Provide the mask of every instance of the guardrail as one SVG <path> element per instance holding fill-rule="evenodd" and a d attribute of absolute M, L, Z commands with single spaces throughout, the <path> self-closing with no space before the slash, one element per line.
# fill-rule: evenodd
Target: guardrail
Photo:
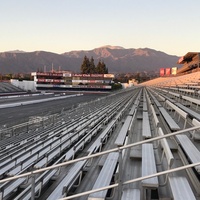
<path fill-rule="evenodd" d="M 21 129 L 26 128 L 28 132 L 30 126 L 36 125 L 42 123 L 44 126 L 44 122 L 48 120 L 52 121 L 52 123 L 53 125 L 55 121 L 58 116 L 58 114 L 52 114 L 54 115 L 50 115 L 41 117 L 35 117 L 35 118 L 23 123 L 16 125 L 13 126 L 8 128 L 0 129 L 0 139 L 2 139 L 7 135 L 9 134 L 13 136 L 15 131 L 18 129 Z"/>

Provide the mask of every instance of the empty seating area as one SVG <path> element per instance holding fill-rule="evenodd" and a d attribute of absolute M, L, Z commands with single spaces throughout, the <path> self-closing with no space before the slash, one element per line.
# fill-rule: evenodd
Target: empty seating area
<path fill-rule="evenodd" d="M 180 88 L 187 89 L 192 89 L 194 90 L 199 88 L 200 80 L 200 71 L 196 72 L 180 76 L 164 77 L 160 77 L 143 83 L 140 85 L 147 86 L 161 87 L 170 88 L 177 88 L 182 89 Z M 189 92 L 191 92 L 190 90 Z"/>
<path fill-rule="evenodd" d="M 0 94 L 6 93 L 10 93 L 25 92 L 23 90 L 13 85 L 9 82 L 0 82 Z"/>
<path fill-rule="evenodd" d="M 185 170 L 175 171 L 159 176 L 153 174 L 200 162 L 200 151 L 199 130 L 185 132 L 188 128 L 200 126 L 198 94 L 195 87 L 195 94 L 186 90 L 184 92 L 175 86 L 186 83 L 189 86 L 193 85 L 188 83 L 198 82 L 200 74 L 199 72 L 192 78 L 191 73 L 183 78 L 179 77 L 176 79 L 172 77 L 159 78 L 136 87 L 120 91 L 88 103 L 70 111 L 65 111 L 62 115 L 63 121 L 53 125 L 33 130 L 29 132 L 0 141 L 0 174 L 1 180 L 33 171 L 37 172 L 32 176 L 22 177 L 12 181 L 0 183 L 0 199 L 10 200 L 33 199 L 45 199 L 54 200 L 58 199 L 97 200 L 123 200 L 138 199 L 142 200 L 171 199 L 179 200 L 184 198 L 200 200 L 200 170 L 199 165 Z M 171 133 L 176 133 L 177 131 L 181 134 L 156 140 L 157 137 L 164 137 Z M 153 177 L 127 183 L 127 181 L 154 175 Z M 136 143 L 143 143 L 128 148 L 122 149 L 126 145 L 130 145 Z M 85 159 L 69 164 L 64 163 L 82 158 Z M 51 169 L 47 168 L 58 164 L 64 166 Z M 79 197 L 72 197 L 83 192 L 89 192 Z M 190 86 L 189 90 L 194 90 Z"/>
<path fill-rule="evenodd" d="M 97 138 L 93 143 L 88 151 L 90 154 L 100 150 L 99 148 L 105 144 L 108 138 L 115 128 L 117 122 L 119 121 L 125 110 L 133 101 L 134 97 L 130 91 L 125 94 L 117 94 L 107 100 L 93 103 L 93 107 L 89 108 L 85 106 L 83 113 L 80 113 L 81 109 L 75 111 L 79 114 L 77 116 L 73 111 L 72 114 L 77 117 L 71 120 L 56 126 L 40 131 L 36 130 L 33 134 L 25 134 L 19 137 L 13 138 L 7 141 L 2 141 L 1 150 L 1 159 L 0 174 L 2 178 L 9 176 L 20 174 L 33 167 L 38 169 L 53 164 L 58 158 L 60 161 L 73 159 L 79 151 L 80 151 L 86 146 L 88 146 L 92 139 Z M 2 198 L 6 198 L 10 190 L 9 184 L 6 183 L 0 186 Z M 22 196 L 29 196 L 31 190 L 28 191 Z M 19 187 L 21 182 L 15 184 L 15 189 Z M 37 183 L 42 187 L 42 182 L 43 177 L 41 177 L 41 181 Z M 56 173 L 50 173 L 52 177 Z M 50 176 L 48 180 L 50 180 Z"/>

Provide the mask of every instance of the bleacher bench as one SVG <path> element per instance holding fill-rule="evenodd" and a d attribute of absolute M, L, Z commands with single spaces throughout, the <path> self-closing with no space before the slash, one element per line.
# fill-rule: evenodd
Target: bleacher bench
<path fill-rule="evenodd" d="M 119 146 L 123 146 L 124 144 L 125 139 L 127 134 L 128 134 L 128 130 L 132 119 L 132 116 L 127 116 L 127 117 L 121 129 L 115 142 L 116 145 Z"/>
<path fill-rule="evenodd" d="M 148 112 L 144 112 L 143 110 L 143 116 L 142 129 L 142 133 L 143 139 L 151 138 L 152 137 L 151 134 L 150 124 L 149 119 Z"/>
<path fill-rule="evenodd" d="M 157 173 L 157 171 L 156 166 L 154 153 L 153 148 L 153 144 L 147 143 L 149 144 L 143 144 L 142 147 L 142 177 L 145 176 Z M 154 188 L 158 188 L 158 179 L 157 177 L 153 177 L 151 178 L 150 178 L 142 180 L 142 186 L 145 187 Z"/>
<path fill-rule="evenodd" d="M 196 163 L 200 162 L 200 152 L 196 147 L 186 135 L 178 135 L 176 136 L 181 146 L 184 150 L 184 151 L 187 155 L 191 163 Z M 199 165 L 194 167 L 199 174 L 200 172 L 200 167 Z"/>
<path fill-rule="evenodd" d="M 172 131 L 176 131 L 180 130 L 180 129 L 179 125 L 175 122 L 165 109 L 163 107 L 159 107 L 159 109 L 163 117 L 167 123 L 169 127 Z"/>
<path fill-rule="evenodd" d="M 76 163 L 72 167 L 69 172 L 63 179 L 55 189 L 50 195 L 47 199 L 48 200 L 54 200 L 59 198 L 60 197 L 65 196 L 65 195 L 72 186 L 78 177 L 79 177 L 82 170 L 86 163 L 86 161 L 80 161 Z"/>
<path fill-rule="evenodd" d="M 172 191 L 173 199 L 176 200 L 185 200 L 183 199 L 192 200 L 196 200 L 196 199 L 192 190 L 186 178 L 184 177 L 169 177 L 169 181 L 171 190 Z"/>
<path fill-rule="evenodd" d="M 98 177 L 93 187 L 93 189 L 97 189 L 102 187 L 109 186 L 116 168 L 118 161 L 119 153 L 117 152 L 113 152 L 109 154 Z M 88 200 L 106 200 L 107 190 L 102 190 L 102 191 L 90 194 L 88 198 Z"/>
<path fill-rule="evenodd" d="M 138 189 L 126 189 L 125 191 L 124 189 L 122 195 L 121 200 L 140 200 L 141 199 L 140 194 L 140 190 Z"/>

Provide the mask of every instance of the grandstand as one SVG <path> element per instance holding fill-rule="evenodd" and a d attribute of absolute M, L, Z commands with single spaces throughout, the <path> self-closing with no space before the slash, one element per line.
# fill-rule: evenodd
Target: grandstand
<path fill-rule="evenodd" d="M 25 92 L 23 90 L 13 85 L 9 82 L 0 82 L 0 95 L 6 93 L 6 94 L 11 93 L 18 93 Z"/>
<path fill-rule="evenodd" d="M 140 85 L 144 86 L 148 86 L 163 87 L 169 88 L 172 87 L 181 88 L 194 89 L 192 90 L 199 89 L 200 87 L 200 71 L 196 71 L 198 72 L 195 72 L 187 74 L 180 76 L 165 77 L 161 77 L 145 82 Z"/>
<path fill-rule="evenodd" d="M 134 199 L 147 200 L 181 200 L 185 199 L 194 200 L 200 200 L 200 130 L 199 87 L 200 73 L 196 68 L 196 72 L 180 75 L 168 77 L 160 77 L 131 88 L 122 90 L 80 105 L 57 115 L 58 120 L 51 123 L 38 125 L 33 129 L 18 133 L 14 127 L 15 133 L 8 134 L 8 129 L 1 130 L 1 136 L 5 135 L 9 138 L 0 141 L 0 177 L 0 199 L 13 199 L 17 200 L 26 199 L 50 199 L 103 200 L 107 199 L 116 200 L 130 200 Z"/>
<path fill-rule="evenodd" d="M 200 85 L 200 53 L 196 52 L 188 52 L 188 53 L 180 58 L 177 62 L 177 64 L 181 64 L 184 65 L 180 68 L 178 70 L 176 75 L 168 76 L 164 76 L 145 82 L 140 85 L 146 86 L 165 87 L 189 88 L 198 90 Z"/>
<path fill-rule="evenodd" d="M 200 66 L 200 53 L 196 52 L 188 52 L 188 53 L 179 59 L 177 63 L 179 64 L 183 64 L 183 66 L 178 70 L 178 74 L 182 74 L 186 73 L 190 72 L 189 73 L 199 70 Z"/>
<path fill-rule="evenodd" d="M 37 90 L 48 90 L 52 89 L 63 90 L 110 90 L 112 89 L 111 84 L 113 83 L 114 75 L 115 74 L 77 74 L 66 71 L 60 72 L 56 72 L 52 71 L 54 72 L 34 72 L 30 74 L 34 77 L 34 83 Z"/>

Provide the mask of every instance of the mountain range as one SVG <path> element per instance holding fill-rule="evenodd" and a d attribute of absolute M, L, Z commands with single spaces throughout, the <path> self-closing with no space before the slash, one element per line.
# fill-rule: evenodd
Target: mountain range
<path fill-rule="evenodd" d="M 67 70 L 79 73 L 81 65 L 83 61 L 84 56 L 87 56 L 89 58 L 93 57 L 96 65 L 99 60 L 104 61 L 110 73 L 131 73 L 144 71 L 149 72 L 159 72 L 159 68 L 164 68 L 177 66 L 176 63 L 180 57 L 174 55 L 170 55 L 163 52 L 148 48 L 140 48 L 136 49 L 132 48 L 127 49 L 119 46 L 112 46 L 108 45 L 105 46 L 86 51 L 83 50 L 66 52 L 62 54 L 58 54 L 50 52 L 42 51 L 26 52 L 17 50 L 15 51 L 4 52 L 0 53 L 0 74 L 15 73 L 28 73 L 40 70 L 40 71 L 44 70 L 49 71 L 53 69 L 56 70 Z"/>

